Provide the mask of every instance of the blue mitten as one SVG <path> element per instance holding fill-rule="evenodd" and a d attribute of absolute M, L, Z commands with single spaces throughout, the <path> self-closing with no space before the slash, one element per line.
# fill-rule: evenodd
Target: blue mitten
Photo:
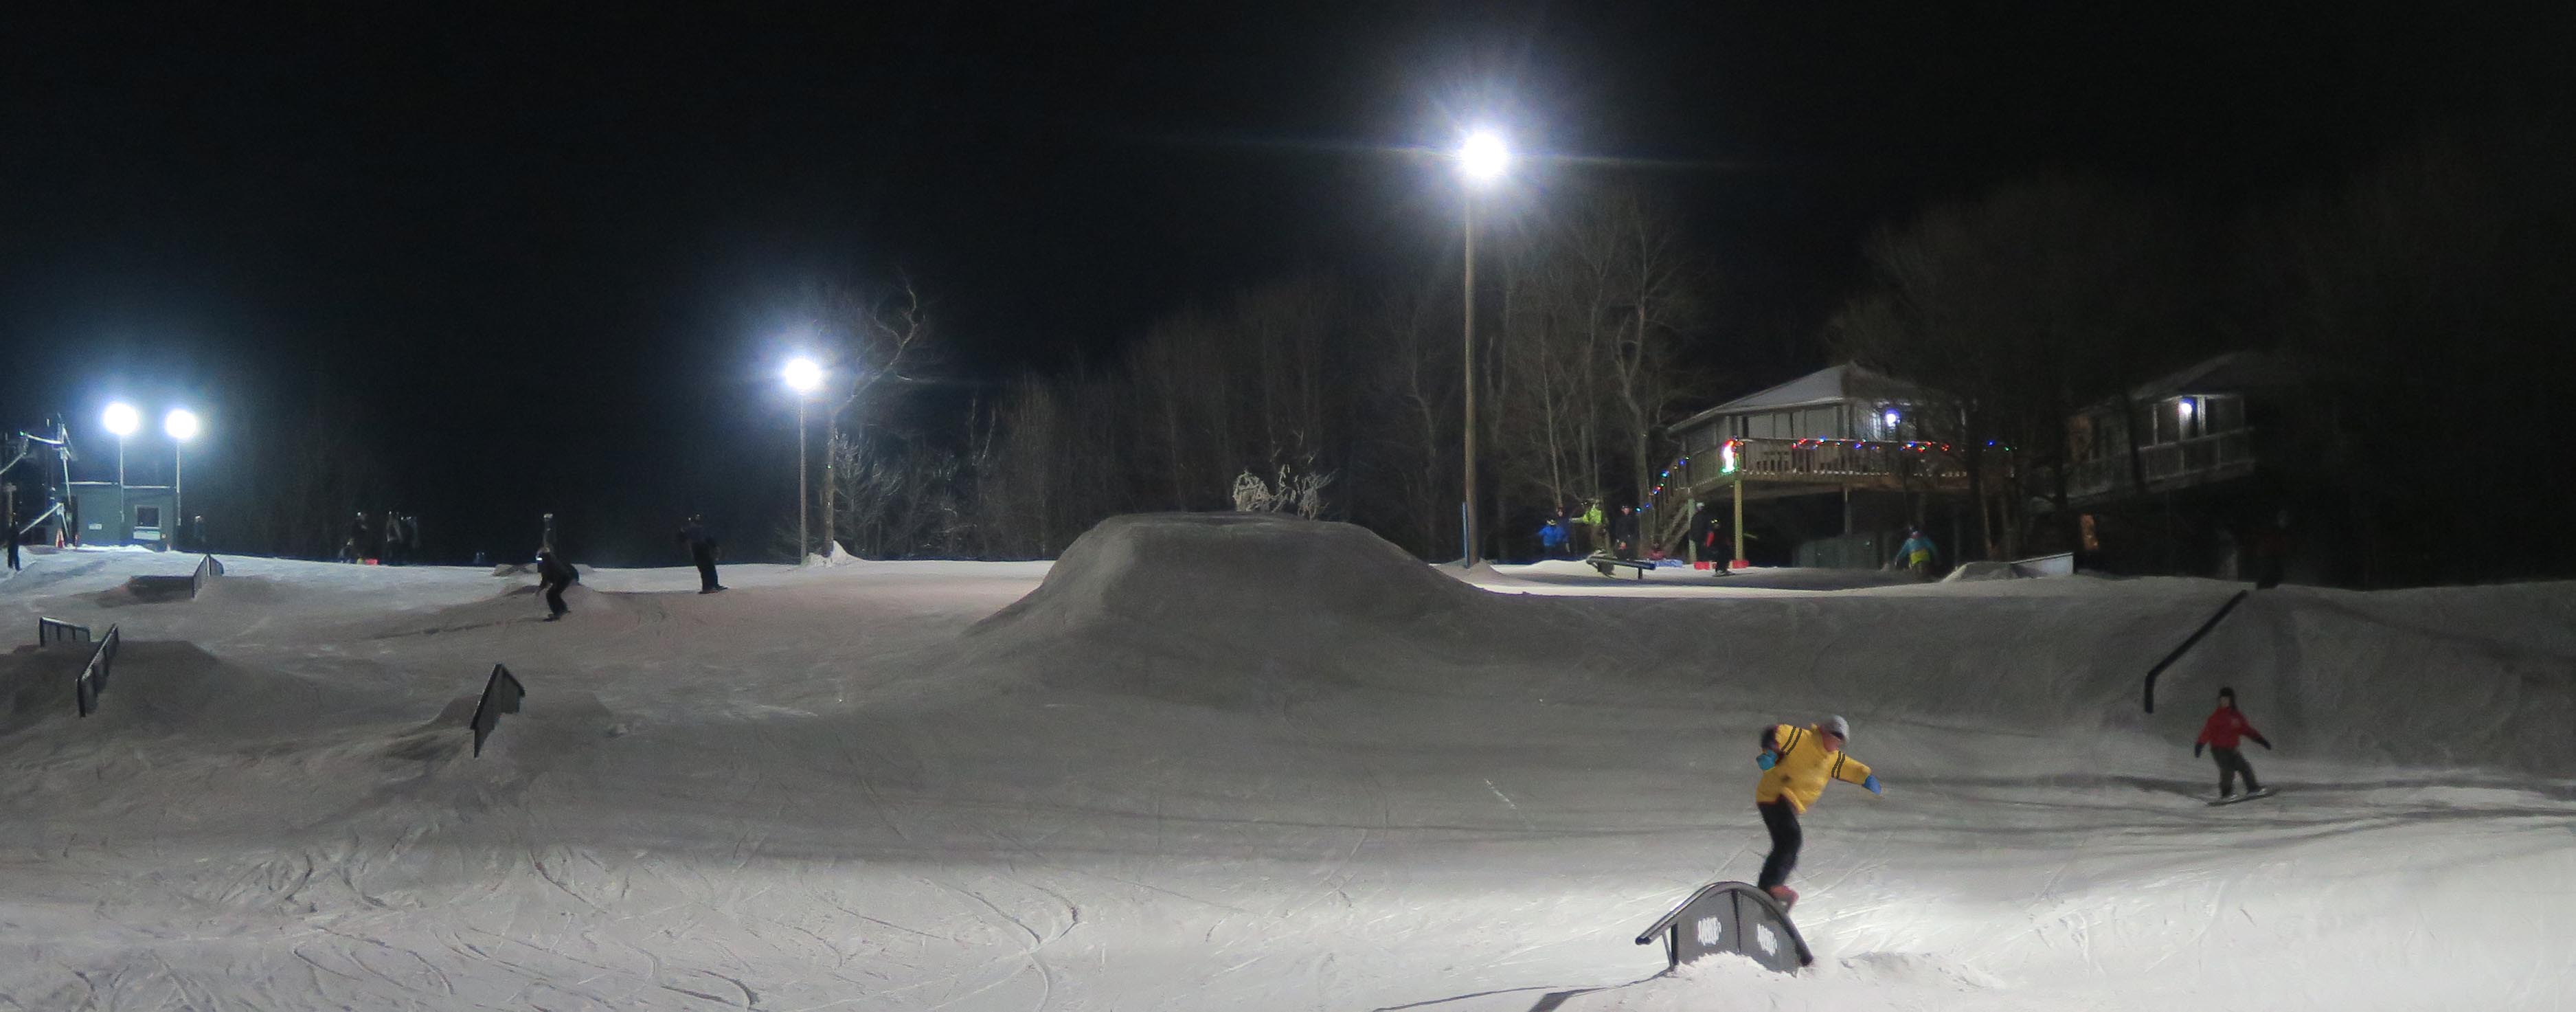
<path fill-rule="evenodd" d="M 1883 786 L 1874 773 L 1866 778 L 1862 785 L 1874 794 L 1883 795 Z"/>
<path fill-rule="evenodd" d="M 1766 751 L 1760 754 L 1756 762 L 1758 768 L 1767 771 L 1775 766 L 1777 759 L 1776 753 Z"/>

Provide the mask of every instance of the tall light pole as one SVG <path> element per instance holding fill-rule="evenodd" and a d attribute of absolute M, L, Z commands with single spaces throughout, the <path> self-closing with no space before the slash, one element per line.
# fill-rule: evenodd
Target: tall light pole
<path fill-rule="evenodd" d="M 797 357 L 787 362 L 782 373 L 783 381 L 797 396 L 799 540 L 796 564 L 804 566 L 808 545 L 808 497 L 806 477 L 807 458 L 805 414 L 809 395 L 821 386 L 823 375 L 822 367 L 811 358 Z"/>
<path fill-rule="evenodd" d="M 172 533 L 167 544 L 176 548 L 176 532 L 186 530 L 187 515 L 184 509 L 183 461 L 185 444 L 200 432 L 200 422 L 193 413 L 184 409 L 173 409 L 165 415 L 164 431 L 174 442 L 174 522 L 169 529 Z"/>
<path fill-rule="evenodd" d="M 1475 334 L 1475 193 L 1499 180 L 1510 165 L 1510 153 L 1503 139 L 1492 130 L 1478 129 L 1468 133 L 1455 157 L 1465 186 L 1462 192 L 1464 255 L 1463 383 L 1464 387 L 1464 497 L 1463 513 L 1464 551 L 1462 565 L 1472 568 L 1479 560 L 1477 488 Z"/>
<path fill-rule="evenodd" d="M 106 407 L 103 417 L 103 424 L 118 440 L 118 484 L 121 496 L 125 483 L 124 451 L 126 438 L 139 429 L 141 417 L 135 408 L 123 402 L 114 402 Z"/>

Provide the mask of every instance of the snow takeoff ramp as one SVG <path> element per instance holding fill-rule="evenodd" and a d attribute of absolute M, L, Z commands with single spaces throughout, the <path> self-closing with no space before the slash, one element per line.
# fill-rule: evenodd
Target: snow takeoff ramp
<path fill-rule="evenodd" d="M 1783 909 L 1770 897 L 1751 884 L 1723 880 L 1704 887 L 1641 933 L 1635 940 L 1638 945 L 1648 944 L 1661 934 L 1666 940 L 1670 967 L 1677 967 L 1712 954 L 1739 953 L 1767 968 L 1789 974 L 1813 962 L 1812 954 Z"/>

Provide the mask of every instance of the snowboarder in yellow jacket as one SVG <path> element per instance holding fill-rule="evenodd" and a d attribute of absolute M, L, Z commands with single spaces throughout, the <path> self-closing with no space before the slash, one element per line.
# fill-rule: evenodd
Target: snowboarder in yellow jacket
<path fill-rule="evenodd" d="M 1839 779 L 1883 796 L 1883 787 L 1868 765 L 1841 751 L 1850 734 L 1848 722 L 1842 716 L 1833 716 L 1805 729 L 1786 724 L 1764 728 L 1761 737 L 1763 751 L 1756 764 L 1764 771 L 1756 790 L 1757 807 L 1770 834 L 1772 845 L 1756 885 L 1778 899 L 1784 908 L 1794 903 L 1798 895 L 1784 883 L 1795 865 L 1803 839 L 1797 816 L 1818 801 L 1828 779 Z"/>

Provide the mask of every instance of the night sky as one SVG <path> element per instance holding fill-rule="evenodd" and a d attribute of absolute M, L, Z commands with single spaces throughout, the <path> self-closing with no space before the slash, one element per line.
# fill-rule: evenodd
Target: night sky
<path fill-rule="evenodd" d="M 1725 273 L 1724 346 L 1704 349 L 1747 388 L 1819 363 L 1815 327 L 1861 276 L 1860 239 L 1928 204 L 2048 170 L 2106 175 L 2176 192 L 2217 214 L 2337 176 L 2395 147 L 2490 118 L 2554 114 L 2567 96 L 2568 5 L 2170 4 L 953 4 L 509 6 L 168 7 L 0 13 L 0 422 L 16 428 L 64 411 L 94 452 L 110 446 L 95 420 L 109 397 L 198 406 L 212 432 L 190 461 L 191 485 L 260 480 L 224 466 L 260 407 L 326 390 L 353 402 L 439 555 L 525 555 L 543 509 L 563 511 L 601 561 L 676 563 L 667 532 L 688 507 L 756 542 L 793 507 L 792 414 L 774 379 L 795 292 L 808 281 L 913 274 L 936 300 L 944 406 L 1024 369 L 1059 369 L 1106 351 L 1187 302 L 1291 272 L 1420 273 L 1455 250 L 1454 183 L 1418 149 L 1452 142 L 1466 119 L 1489 120 L 1557 159 L 1531 168 L 1522 196 L 1543 202 L 1551 179 L 1630 176 L 1668 192 Z"/>

